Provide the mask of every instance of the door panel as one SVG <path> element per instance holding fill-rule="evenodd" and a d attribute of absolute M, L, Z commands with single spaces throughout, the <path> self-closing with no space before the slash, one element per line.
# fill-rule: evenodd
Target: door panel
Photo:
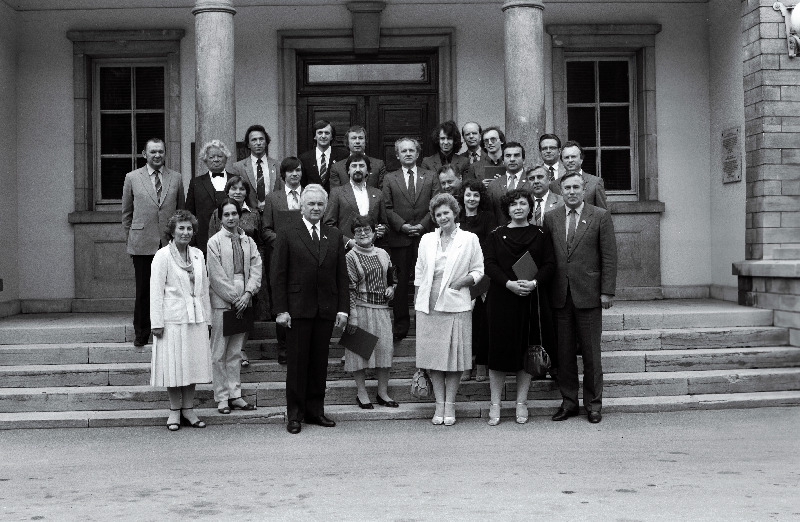
<path fill-rule="evenodd" d="M 394 146 L 396 140 L 403 137 L 418 139 L 423 149 L 420 160 L 431 146 L 425 138 L 433 123 L 436 95 L 405 95 L 401 96 L 385 95 L 372 97 L 370 103 L 370 114 L 372 121 L 370 133 L 370 150 L 375 154 L 381 154 L 386 164 L 387 171 L 397 170 L 400 166 L 396 156 Z M 377 144 L 377 150 L 373 149 L 373 144 Z"/>
<path fill-rule="evenodd" d="M 360 121 L 364 121 L 365 115 L 365 108 L 363 96 L 298 96 L 298 154 L 308 150 L 314 146 L 313 135 L 313 123 L 321 119 L 330 121 L 335 129 L 336 137 L 333 146 L 346 148 L 345 139 L 345 133 L 350 126 Z"/>

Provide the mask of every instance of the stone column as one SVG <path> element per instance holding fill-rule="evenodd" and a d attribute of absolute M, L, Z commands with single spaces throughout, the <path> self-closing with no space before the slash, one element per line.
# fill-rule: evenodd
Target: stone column
<path fill-rule="evenodd" d="M 195 141 L 197 152 L 203 144 L 213 139 L 222 140 L 228 147 L 232 154 L 229 165 L 236 161 L 234 67 L 234 31 L 233 18 L 235 11 L 232 0 L 196 0 L 192 12 L 195 16 L 196 68 L 195 114 L 196 124 Z M 198 165 L 198 170 L 204 168 Z"/>
<path fill-rule="evenodd" d="M 545 123 L 545 107 L 543 48 L 543 14 L 544 6 L 541 0 L 507 0 L 503 6 L 505 21 L 505 132 L 507 140 L 521 142 L 526 149 L 526 164 L 531 165 L 539 163 L 538 138 L 544 131 Z"/>

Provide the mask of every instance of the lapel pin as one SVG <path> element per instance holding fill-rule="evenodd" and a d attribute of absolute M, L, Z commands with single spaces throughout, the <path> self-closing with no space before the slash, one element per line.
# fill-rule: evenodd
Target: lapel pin
<path fill-rule="evenodd" d="M 327 240 L 328 239 L 326 235 L 323 235 L 323 239 Z"/>
<path fill-rule="evenodd" d="M 586 221 L 584 220 L 581 221 L 583 222 L 581 223 L 586 224 Z"/>

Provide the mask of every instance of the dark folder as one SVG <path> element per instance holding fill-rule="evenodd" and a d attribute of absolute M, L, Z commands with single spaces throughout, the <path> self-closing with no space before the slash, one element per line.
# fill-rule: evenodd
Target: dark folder
<path fill-rule="evenodd" d="M 484 274 L 482 278 L 478 282 L 478 283 L 470 287 L 470 294 L 472 300 L 482 295 L 488 291 L 490 286 L 490 280 L 488 276 Z"/>
<path fill-rule="evenodd" d="M 254 309 L 252 306 L 248 306 L 244 311 L 241 318 L 236 317 L 236 309 L 227 310 L 223 312 L 223 336 L 229 336 L 249 332 L 252 330 L 254 323 Z"/>
<path fill-rule="evenodd" d="M 494 179 L 499 176 L 505 176 L 506 172 L 506 166 L 485 166 L 484 169 L 484 179 Z"/>
<path fill-rule="evenodd" d="M 538 268 L 529 251 L 526 251 L 514 265 L 512 268 L 518 280 L 524 280 L 529 281 L 534 279 L 538 272 Z"/>
<path fill-rule="evenodd" d="M 353 335 L 348 332 L 346 327 L 340 338 L 339 345 L 367 360 L 370 358 L 378 341 L 378 337 L 358 327 Z"/>

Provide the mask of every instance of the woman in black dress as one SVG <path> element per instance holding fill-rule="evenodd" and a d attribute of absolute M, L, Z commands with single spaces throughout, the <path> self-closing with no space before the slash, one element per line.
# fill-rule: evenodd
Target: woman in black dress
<path fill-rule="evenodd" d="M 487 304 L 491 337 L 488 361 L 491 395 L 489 424 L 493 426 L 500 422 L 500 401 L 506 373 L 515 373 L 517 394 L 516 405 L 516 422 L 522 424 L 528 421 L 527 398 L 531 377 L 523 368 L 523 361 L 529 343 L 539 344 L 540 332 L 538 316 L 543 308 L 548 306 L 547 300 L 539 296 L 538 287 L 549 283 L 555 268 L 555 260 L 549 231 L 529 223 L 534 207 L 530 192 L 519 189 L 508 192 L 501 201 L 504 212 L 510 220 L 509 224 L 496 228 L 488 237 L 485 252 L 485 271 L 491 282 Z M 527 250 L 539 269 L 533 280 L 518 280 L 512 267 Z M 542 344 L 549 349 L 554 341 L 553 325 L 542 321 L 541 328 Z"/>
<path fill-rule="evenodd" d="M 486 249 L 486 242 L 491 232 L 496 226 L 493 213 L 490 209 L 489 200 L 484 184 L 477 180 L 470 180 L 461 187 L 459 197 L 463 210 L 460 217 L 460 223 L 461 229 L 477 234 L 484 256 Z M 485 302 L 488 295 L 484 294 L 476 298 L 472 314 L 473 328 L 472 333 L 475 380 L 481 382 L 486 381 L 488 375 L 487 371 L 489 338 L 489 328 Z M 470 379 L 470 372 L 465 371 L 461 381 Z"/>

